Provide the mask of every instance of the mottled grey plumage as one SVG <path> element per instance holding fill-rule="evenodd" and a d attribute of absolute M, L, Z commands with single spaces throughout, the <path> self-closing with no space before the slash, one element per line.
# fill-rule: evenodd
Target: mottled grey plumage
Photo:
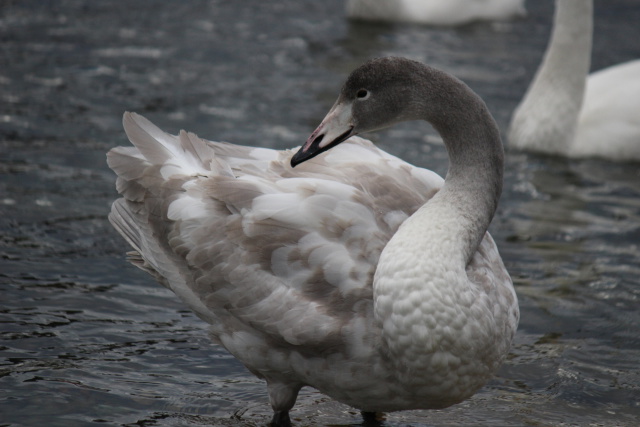
<path fill-rule="evenodd" d="M 184 131 L 177 136 L 167 135 L 141 116 L 126 113 L 123 126 L 135 147 L 117 147 L 108 153 L 109 166 L 118 174 L 117 187 L 123 198 L 114 202 L 109 219 L 135 250 L 129 259 L 174 292 L 211 326 L 211 337 L 267 382 L 276 425 L 287 425 L 299 388 L 308 385 L 366 412 L 446 407 L 473 394 L 501 364 L 517 326 L 517 299 L 493 241 L 485 231 L 493 215 L 501 189 L 502 149 L 495 125 L 481 100 L 464 85 L 446 74 L 406 59 L 392 58 L 369 62 L 352 74 L 333 109 L 349 106 L 335 122 L 329 116 L 296 155 L 298 167 L 290 167 L 294 153 L 207 141 Z M 452 159 L 446 183 L 434 173 L 411 165 L 380 150 L 360 137 L 326 140 L 336 125 L 341 138 L 408 119 L 429 119 L 442 134 Z M 340 148 L 315 156 L 342 141 Z M 363 84 L 372 95 L 357 94 Z M 356 104 L 355 97 L 372 102 Z M 407 232 L 419 240 L 402 237 Z"/>

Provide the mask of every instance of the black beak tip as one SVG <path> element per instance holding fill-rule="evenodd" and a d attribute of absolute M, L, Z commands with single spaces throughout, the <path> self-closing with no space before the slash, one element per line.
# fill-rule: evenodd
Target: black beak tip
<path fill-rule="evenodd" d="M 318 154 L 317 147 L 311 146 L 306 148 L 302 147 L 293 155 L 290 161 L 291 167 L 295 167 L 300 164 L 314 157 Z"/>
<path fill-rule="evenodd" d="M 290 161 L 291 167 L 293 168 L 295 167 L 304 161 L 305 160 L 301 158 L 300 154 L 302 149 L 301 149 L 293 156 L 292 157 Z"/>
<path fill-rule="evenodd" d="M 321 148 L 320 149 L 319 145 L 323 138 L 323 134 L 315 139 L 310 146 L 301 148 L 291 159 L 290 162 L 291 166 L 294 167 L 332 148 L 354 135 L 353 128 L 351 128 L 341 135 L 335 140 L 329 144 Z"/>
<path fill-rule="evenodd" d="M 324 150 L 319 148 L 319 145 L 325 135 L 320 135 L 313 140 L 311 144 L 307 146 L 306 144 L 297 151 L 291 159 L 290 163 L 291 163 L 292 168 L 314 157 L 318 154 Z"/>

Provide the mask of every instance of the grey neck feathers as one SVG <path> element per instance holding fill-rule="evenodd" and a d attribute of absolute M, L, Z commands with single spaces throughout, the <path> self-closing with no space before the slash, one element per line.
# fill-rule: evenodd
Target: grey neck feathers
<path fill-rule="evenodd" d="M 460 228 L 467 250 L 465 257 L 467 263 L 475 252 L 493 217 L 501 194 L 503 181 L 504 153 L 498 128 L 485 104 L 475 93 L 459 80 L 436 70 L 428 70 L 431 76 L 416 95 L 423 100 L 415 100 L 422 104 L 422 118 L 430 122 L 442 137 L 449 155 L 450 163 L 444 186 L 438 197 L 440 203 L 447 203 L 461 217 Z"/>

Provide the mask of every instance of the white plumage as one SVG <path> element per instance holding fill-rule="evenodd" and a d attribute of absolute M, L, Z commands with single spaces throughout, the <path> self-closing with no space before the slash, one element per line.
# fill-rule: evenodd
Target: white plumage
<path fill-rule="evenodd" d="M 352 19 L 382 22 L 401 22 L 436 25 L 460 25 L 481 20 L 504 20 L 525 15 L 524 0 L 348 0 L 346 6 L 347 16 Z"/>
<path fill-rule="evenodd" d="M 512 146 L 521 149 L 579 158 L 584 157 L 598 157 L 619 161 L 640 160 L 640 60 L 631 61 L 604 69 L 587 76 L 590 65 L 592 41 L 593 5 L 591 0 L 557 0 L 553 32 L 542 62 L 523 100 L 514 112 L 509 131 L 509 141 Z"/>

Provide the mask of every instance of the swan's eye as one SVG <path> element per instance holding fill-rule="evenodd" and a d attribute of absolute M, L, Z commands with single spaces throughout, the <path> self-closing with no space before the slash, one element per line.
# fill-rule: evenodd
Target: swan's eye
<path fill-rule="evenodd" d="M 364 89 L 361 89 L 357 91 L 356 96 L 359 99 L 363 100 L 368 98 L 370 94 L 368 90 Z"/>

